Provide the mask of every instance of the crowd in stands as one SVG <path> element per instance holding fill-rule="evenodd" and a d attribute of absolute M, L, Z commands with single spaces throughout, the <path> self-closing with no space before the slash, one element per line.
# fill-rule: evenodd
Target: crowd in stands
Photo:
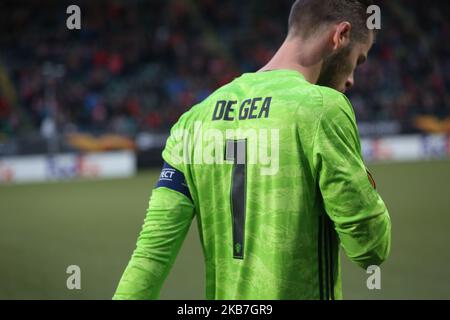
<path fill-rule="evenodd" d="M 243 73 L 256 71 L 269 60 L 286 35 L 288 13 L 293 0 L 261 1 L 213 0 L 81 1 L 81 30 L 69 30 L 66 26 L 67 2 L 46 0 L 31 2 L 4 1 L 0 6 L 0 138 L 45 131 L 50 126 L 62 133 L 74 131 L 96 133 L 111 132 L 133 136 L 140 131 L 167 132 L 183 112 L 218 88 Z M 449 1 L 382 1 L 382 28 L 367 63 L 357 71 L 355 87 L 349 94 L 359 122 L 395 121 L 404 125 L 406 131 L 411 130 L 411 120 L 420 115 L 430 115 L 442 118 L 450 116 L 450 23 L 446 16 L 450 8 Z"/>

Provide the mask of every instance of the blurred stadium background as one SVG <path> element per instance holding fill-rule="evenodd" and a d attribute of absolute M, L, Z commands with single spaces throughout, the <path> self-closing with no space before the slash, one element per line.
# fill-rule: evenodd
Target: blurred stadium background
<path fill-rule="evenodd" d="M 287 17 L 292 1 L 241 1 L 191 0 L 73 1 L 81 7 L 81 30 L 67 30 L 67 1 L 5 1 L 0 4 L 0 299 L 110 299 L 132 251 L 145 214 L 149 196 L 159 173 L 160 154 L 171 126 L 185 110 L 243 72 L 255 71 L 269 59 L 285 35 Z M 349 299 L 450 299 L 450 44 L 449 1 L 379 1 L 382 12 L 382 29 L 367 62 L 356 74 L 356 87 L 348 94 L 354 106 L 363 143 L 364 156 L 390 211 L 393 224 L 393 243 L 391 257 L 382 267 L 382 289 L 370 291 L 366 286 L 367 274 L 342 257 L 344 296 Z M 204 288 L 202 256 L 195 221 L 161 295 L 165 299 L 202 299 Z M 82 275 L 82 290 L 67 290 L 68 265 L 80 265 Z"/>

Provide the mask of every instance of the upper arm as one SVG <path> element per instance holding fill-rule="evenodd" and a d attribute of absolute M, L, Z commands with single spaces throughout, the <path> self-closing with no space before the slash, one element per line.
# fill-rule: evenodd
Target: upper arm
<path fill-rule="evenodd" d="M 350 258 L 364 265 L 369 261 L 382 263 L 379 260 L 384 260 L 389 251 L 390 241 L 390 220 L 386 206 L 371 182 L 362 158 L 359 137 L 351 105 L 343 95 L 335 95 L 332 101 L 328 100 L 328 105 L 324 105 L 324 111 L 318 123 L 314 144 L 314 165 L 317 171 L 319 188 L 323 199 L 325 210 L 333 222 L 342 244 Z"/>
<path fill-rule="evenodd" d="M 358 219 L 360 213 L 367 217 L 368 211 L 375 213 L 379 197 L 369 180 L 365 165 L 362 159 L 359 139 L 355 122 L 351 111 L 351 107 L 343 97 L 339 97 L 339 101 L 326 107 L 318 123 L 317 129 L 314 140 L 314 164 L 318 177 L 319 185 L 327 212 L 334 221 L 339 222 L 344 219 Z"/>

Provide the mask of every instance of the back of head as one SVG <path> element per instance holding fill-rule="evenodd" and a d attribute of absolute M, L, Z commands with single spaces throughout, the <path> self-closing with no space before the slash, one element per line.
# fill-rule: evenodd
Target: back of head
<path fill-rule="evenodd" d="M 292 7 L 289 18 L 289 37 L 299 36 L 306 39 L 312 36 L 330 24 L 346 21 L 352 24 L 351 40 L 355 42 L 363 42 L 367 40 L 369 31 L 366 25 L 367 15 L 367 7 L 373 4 L 373 0 L 297 0 Z"/>

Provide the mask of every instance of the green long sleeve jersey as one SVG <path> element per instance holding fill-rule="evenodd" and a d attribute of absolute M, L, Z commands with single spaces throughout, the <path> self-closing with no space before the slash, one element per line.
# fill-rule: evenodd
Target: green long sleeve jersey
<path fill-rule="evenodd" d="M 206 299 L 342 299 L 339 254 L 340 244 L 350 259 L 362 267 L 381 264 L 389 255 L 391 226 L 387 208 L 376 190 L 363 162 L 359 137 L 352 105 L 344 95 L 332 89 L 311 84 L 298 72 L 291 70 L 275 70 L 266 72 L 247 73 L 221 88 L 182 116 L 172 129 L 162 156 L 168 165 L 161 175 L 160 181 L 170 180 L 173 173 L 182 175 L 182 185 L 188 192 L 162 185 L 153 191 L 145 221 L 136 248 L 119 284 L 114 299 L 156 299 L 195 215 L 197 220 L 206 268 Z"/>

